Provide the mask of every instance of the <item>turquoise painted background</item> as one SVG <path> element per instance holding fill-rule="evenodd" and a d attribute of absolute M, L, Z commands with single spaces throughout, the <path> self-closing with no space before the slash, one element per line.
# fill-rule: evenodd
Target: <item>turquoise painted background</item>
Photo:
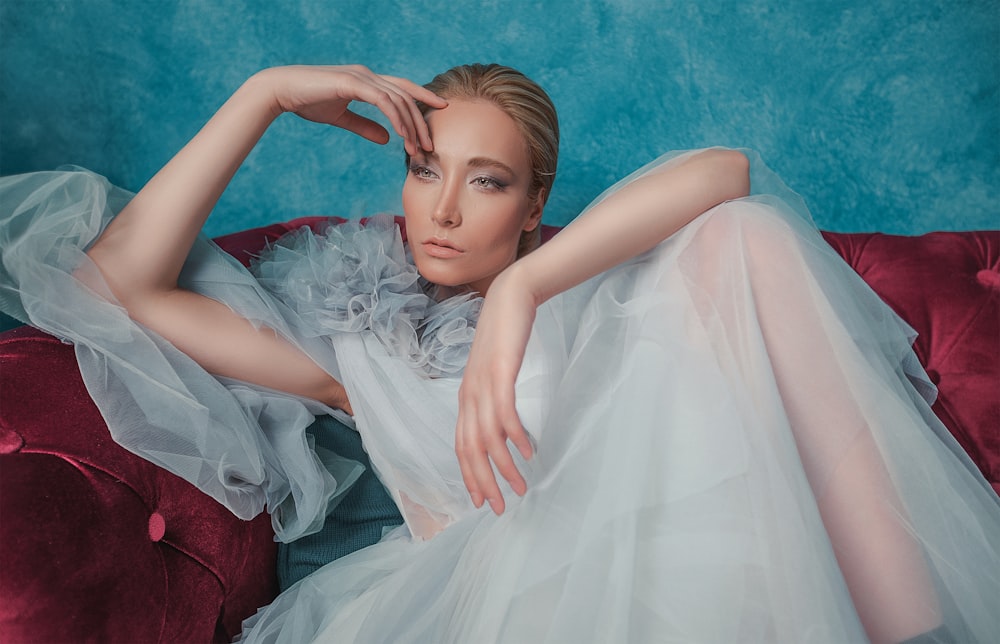
<path fill-rule="evenodd" d="M 1 0 L 0 5 L 0 174 L 78 164 L 107 175 L 116 183 L 135 191 L 189 138 L 243 79 L 262 67 L 279 64 L 361 62 L 375 69 L 425 82 L 436 72 L 463 61 L 498 61 L 518 67 L 547 87 L 560 110 L 564 132 L 560 170 L 545 219 L 563 225 L 612 181 L 667 149 L 721 145 L 754 147 L 811 205 L 818 225 L 829 230 L 917 233 L 938 229 L 998 228 L 1000 211 L 1000 3 L 993 1 L 919 0 L 741 1 L 553 0 L 546 2 L 192 0 Z M 207 228 L 217 234 L 306 214 L 358 215 L 398 209 L 404 162 L 398 140 L 383 149 L 344 133 L 284 116 L 266 136 L 221 201 Z"/>

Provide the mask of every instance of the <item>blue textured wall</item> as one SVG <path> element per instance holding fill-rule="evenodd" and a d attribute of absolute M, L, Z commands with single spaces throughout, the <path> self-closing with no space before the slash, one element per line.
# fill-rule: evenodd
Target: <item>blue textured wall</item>
<path fill-rule="evenodd" d="M 298 62 L 362 62 L 377 70 L 426 81 L 436 72 L 460 62 L 497 60 L 520 68 L 548 88 L 561 112 L 564 133 L 560 173 L 545 217 L 549 223 L 564 224 L 608 183 L 667 149 L 720 145 L 755 147 L 808 201 L 820 226 L 832 230 L 882 230 L 901 233 L 1000 227 L 1000 5 L 997 1 L 919 0 L 766 1 L 560 0 L 525 2 L 255 0 L 134 2 L 121 0 L 1 0 L 0 5 L 0 173 L 7 174 L 75 163 L 107 175 L 116 183 L 135 190 L 186 141 L 245 77 L 264 66 Z M 272 129 L 226 193 L 207 230 L 216 234 L 305 214 L 357 215 L 398 208 L 403 169 L 398 140 L 384 148 L 286 116 Z"/>

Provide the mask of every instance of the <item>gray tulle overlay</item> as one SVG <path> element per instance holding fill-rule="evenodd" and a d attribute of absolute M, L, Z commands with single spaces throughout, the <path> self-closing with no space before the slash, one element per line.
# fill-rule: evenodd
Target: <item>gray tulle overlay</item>
<path fill-rule="evenodd" d="M 370 331 L 390 354 L 403 357 L 415 368 L 432 377 L 455 376 L 462 373 L 471 343 L 482 299 L 471 295 L 456 295 L 439 302 L 428 295 L 412 261 L 408 257 L 393 217 L 384 215 L 371 218 L 364 226 L 354 222 L 329 225 L 319 236 L 308 227 L 286 234 L 258 257 L 252 268 L 260 284 L 273 294 L 295 314 L 304 333 L 324 337 L 338 333 Z"/>
<path fill-rule="evenodd" d="M 278 539 L 289 541 L 320 529 L 325 516 L 363 470 L 359 463 L 316 448 L 305 430 L 317 414 L 333 414 L 354 424 L 345 414 L 314 401 L 209 374 L 158 335 L 131 320 L 107 288 L 96 292 L 91 287 L 104 281 L 83 251 L 132 196 L 91 172 L 77 168 L 0 178 L 2 196 L 0 302 L 5 312 L 74 344 L 84 380 L 115 440 L 129 450 L 182 476 L 247 520 L 267 508 Z M 207 239 L 198 239 L 182 272 L 180 285 L 220 300 L 255 323 L 275 329 L 301 347 L 337 379 L 341 377 L 330 335 L 365 331 L 427 376 L 462 373 L 481 299 L 460 295 L 438 303 L 423 292 L 391 217 L 376 217 L 365 227 L 353 221 L 315 236 L 308 228 L 294 232 L 265 250 L 255 265 L 257 277 Z"/>
<path fill-rule="evenodd" d="M 929 407 L 935 392 L 911 350 L 913 330 L 889 309 L 822 239 L 800 200 L 750 152 L 753 196 L 719 205 L 648 252 L 547 301 L 539 308 L 515 389 L 518 412 L 537 449 L 530 462 L 514 456 L 529 485 L 523 498 L 504 487 L 507 509 L 501 517 L 470 503 L 454 453 L 458 386 L 480 301 L 463 295 L 440 302 L 427 297 L 390 220 L 293 233 L 265 250 L 250 273 L 207 242 L 200 241 L 184 272 L 184 284 L 221 300 L 256 323 L 275 328 L 345 384 L 372 466 L 399 507 L 407 524 L 375 545 L 335 561 L 299 582 L 244 624 L 247 642 L 852 642 L 905 639 L 942 625 L 955 641 L 989 642 L 1000 629 L 1000 508 L 997 497 Z M 128 197 L 87 172 L 68 172 L 2 179 L 0 301 L 4 309 L 74 343 L 89 387 L 117 441 L 184 476 L 245 517 L 267 505 L 283 538 L 312 530 L 354 475 L 351 463 L 312 451 L 303 430 L 313 414 L 331 412 L 313 402 L 211 377 L 152 333 L 132 323 L 108 293 L 87 291 L 73 275 L 94 270 L 81 252 Z M 641 176 L 684 161 L 688 152 L 665 156 L 609 189 L 596 203 Z"/>

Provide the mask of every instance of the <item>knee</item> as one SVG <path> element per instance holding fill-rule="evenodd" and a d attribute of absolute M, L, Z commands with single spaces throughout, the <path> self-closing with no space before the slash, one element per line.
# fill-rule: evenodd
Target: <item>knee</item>
<path fill-rule="evenodd" d="M 794 233 L 785 215 L 769 204 L 751 199 L 742 199 L 723 203 L 702 215 L 695 242 L 726 256 L 764 259 L 789 252 L 795 245 L 790 243 Z"/>

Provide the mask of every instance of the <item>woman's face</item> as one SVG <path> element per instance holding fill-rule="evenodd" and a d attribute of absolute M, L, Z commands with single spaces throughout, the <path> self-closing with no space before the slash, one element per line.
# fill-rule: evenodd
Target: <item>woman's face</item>
<path fill-rule="evenodd" d="M 434 147 L 431 153 L 423 151 L 412 157 L 402 194 L 408 240 L 417 268 L 423 277 L 436 284 L 448 286 L 467 286 L 483 295 L 496 276 L 516 259 L 520 233 L 540 225 L 543 197 L 528 199 L 531 176 L 528 148 L 514 121 L 493 103 L 486 101 L 450 100 L 448 107 L 430 112 L 426 117 Z"/>

